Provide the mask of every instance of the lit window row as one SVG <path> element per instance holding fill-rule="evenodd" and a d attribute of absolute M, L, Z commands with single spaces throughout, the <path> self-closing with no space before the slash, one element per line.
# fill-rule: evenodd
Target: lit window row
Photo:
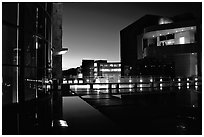
<path fill-rule="evenodd" d="M 76 84 L 79 83 L 83 83 L 83 80 L 79 80 L 75 79 L 76 80 L 68 80 L 69 85 L 70 84 L 74 84 L 72 83 Z M 63 83 L 64 83 L 64 82 L 63 81 Z"/>
<path fill-rule="evenodd" d="M 112 71 L 116 72 L 120 72 L 122 70 L 119 68 L 115 69 L 101 69 L 102 72 L 112 72 Z"/>

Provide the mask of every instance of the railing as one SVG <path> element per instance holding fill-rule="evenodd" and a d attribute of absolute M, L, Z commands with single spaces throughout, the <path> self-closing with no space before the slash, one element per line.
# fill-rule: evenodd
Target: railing
<path fill-rule="evenodd" d="M 148 80 L 147 78 L 144 82 L 144 79 L 139 79 L 136 81 L 131 80 L 127 82 L 111 82 L 89 83 L 67 83 L 63 84 L 63 87 L 66 91 L 66 89 L 70 89 L 75 90 L 80 89 L 95 90 L 104 89 L 108 90 L 108 93 L 112 93 L 111 90 L 114 89 L 118 90 L 121 89 L 128 89 L 147 88 L 152 88 L 152 89 L 156 88 L 171 87 L 176 87 L 180 88 L 183 87 L 190 88 L 190 86 L 195 86 L 195 88 L 196 88 L 202 84 L 201 80 L 202 79 L 197 77 L 193 78 L 194 77 L 188 78 L 182 78 L 180 77 L 171 79 L 155 77 L 156 78 L 151 78 Z"/>

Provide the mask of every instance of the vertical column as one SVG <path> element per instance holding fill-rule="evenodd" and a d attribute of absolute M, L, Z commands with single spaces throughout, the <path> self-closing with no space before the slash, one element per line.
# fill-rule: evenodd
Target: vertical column
<path fill-rule="evenodd" d="M 93 90 L 93 83 L 90 83 L 90 90 Z"/>
<path fill-rule="evenodd" d="M 62 117 L 62 103 L 61 90 L 58 89 L 58 86 L 61 85 L 62 81 L 62 58 L 61 56 L 57 56 L 52 54 L 52 75 L 54 87 L 53 94 L 53 107 L 54 119 L 61 119 Z M 62 47 L 62 20 L 63 4 L 61 3 L 53 3 L 52 8 L 52 46 L 53 52 L 54 52 L 61 49 Z"/>
<path fill-rule="evenodd" d="M 197 35 L 196 33 L 197 37 L 197 42 L 198 44 L 197 47 L 198 45 L 197 50 L 197 66 L 198 76 L 202 76 L 202 29 L 200 24 L 198 22 L 197 27 Z"/>
<path fill-rule="evenodd" d="M 116 83 L 116 90 L 118 94 L 119 92 L 119 83 Z"/>
<path fill-rule="evenodd" d="M 61 3 L 53 3 L 52 18 L 52 47 L 56 52 L 56 50 L 60 50 L 62 47 L 62 20 L 63 4 Z M 53 56 L 52 54 L 52 59 L 53 69 L 52 67 L 53 78 L 60 79 L 61 81 L 62 75 L 62 57 L 60 56 Z"/>
<path fill-rule="evenodd" d="M 112 84 L 110 83 L 108 83 L 108 90 L 109 94 L 112 94 Z"/>

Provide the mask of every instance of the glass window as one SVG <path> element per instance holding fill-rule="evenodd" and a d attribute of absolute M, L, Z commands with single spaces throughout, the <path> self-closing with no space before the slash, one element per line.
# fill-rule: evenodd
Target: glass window
<path fill-rule="evenodd" d="M 179 44 L 185 44 L 185 37 L 180 37 L 179 40 Z"/>
<path fill-rule="evenodd" d="M 3 3 L 2 6 L 2 18 L 3 16 L 2 25 L 2 104 L 9 104 L 18 102 L 18 95 L 17 97 L 18 92 L 19 78 L 18 80 L 19 70 L 19 63 L 20 57 L 19 59 L 20 48 L 18 48 L 17 43 L 17 17 L 17 3 L 10 3 L 12 4 L 7 3 Z"/>
<path fill-rule="evenodd" d="M 48 77 L 48 69 L 50 58 L 50 53 L 51 27 L 51 23 L 43 8 L 37 7 L 38 4 L 28 3 L 2 3 L 2 18 L 3 16 L 2 25 L 2 51 L 3 83 L 3 93 L 5 93 L 3 96 L 3 103 L 14 103 L 18 101 L 21 97 L 22 100 L 28 100 L 32 99 L 36 97 L 36 90 L 41 90 L 46 86 L 42 85 L 43 78 Z M 51 4 L 46 8 L 49 9 L 51 14 Z M 41 83 L 36 83 L 37 77 L 41 82 Z M 38 49 L 36 49 L 36 45 L 38 45 Z M 45 8 L 46 3 L 43 3 Z M 31 81 L 27 81 L 28 78 Z M 19 93 L 21 91 L 21 95 Z M 20 98 L 18 96 L 19 94 Z"/>

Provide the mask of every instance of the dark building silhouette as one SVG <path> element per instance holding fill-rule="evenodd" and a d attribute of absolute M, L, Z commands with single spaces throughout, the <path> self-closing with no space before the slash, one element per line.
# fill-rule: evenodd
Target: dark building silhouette
<path fill-rule="evenodd" d="M 2 119 L 4 119 L 2 123 L 3 134 L 33 134 L 38 131 L 32 122 L 37 121 L 37 124 L 45 128 L 49 125 L 51 125 L 51 96 L 52 98 L 51 84 L 53 79 L 61 79 L 62 73 L 61 65 L 62 67 L 61 56 L 54 56 L 55 50 L 61 49 L 62 31 L 62 3 L 47 3 L 43 2 L 33 3 L 29 2 L 9 3 L 3 2 L 2 5 L 2 101 L 3 107 L 2 112 Z"/>
<path fill-rule="evenodd" d="M 192 16 L 192 14 L 182 14 L 171 18 L 151 15 L 146 15 L 141 18 L 135 22 L 131 24 L 125 28 L 120 32 L 121 42 L 121 76 L 134 75 L 150 75 L 183 76 L 185 77 L 201 75 L 201 26 L 201 21 Z M 146 73 L 142 72 L 142 68 L 141 64 L 147 67 L 145 68 L 151 72 L 152 67 L 156 67 L 155 69 L 161 70 L 163 69 L 170 71 L 162 74 L 153 72 L 151 73 Z M 151 64 L 154 62 L 153 60 L 157 60 L 156 64 Z M 148 60 L 143 58 L 149 58 Z M 162 65 L 165 68 L 161 68 Z M 162 64 L 158 64 L 159 62 Z M 156 66 L 161 66 L 157 67 Z"/>
<path fill-rule="evenodd" d="M 94 76 L 94 60 L 82 60 L 82 73 L 84 78 L 87 77 L 93 78 Z"/>
<path fill-rule="evenodd" d="M 141 39 L 144 29 L 144 28 L 158 24 L 158 19 L 160 18 L 159 16 L 151 15 L 146 15 L 144 16 L 135 22 L 127 26 L 127 27 L 120 31 L 120 41 L 121 55 L 120 53 L 121 59 L 121 75 L 123 76 L 128 75 L 127 72 L 129 72 L 132 68 L 132 67 L 136 65 L 136 60 L 142 58 L 141 47 L 141 43 L 142 45 Z M 126 75 L 125 73 L 126 71 Z"/>

